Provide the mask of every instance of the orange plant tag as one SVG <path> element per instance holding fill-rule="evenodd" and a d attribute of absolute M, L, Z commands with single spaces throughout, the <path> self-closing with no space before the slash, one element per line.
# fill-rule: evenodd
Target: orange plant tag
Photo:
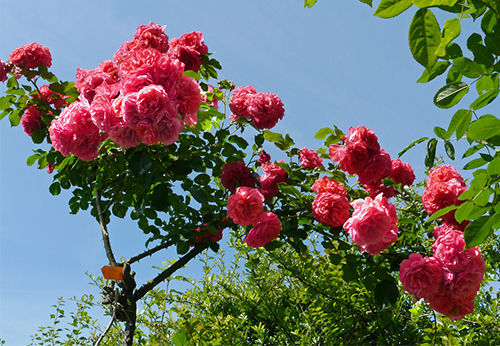
<path fill-rule="evenodd" d="M 102 266 L 101 270 L 105 279 L 123 281 L 123 267 L 117 266 Z"/>

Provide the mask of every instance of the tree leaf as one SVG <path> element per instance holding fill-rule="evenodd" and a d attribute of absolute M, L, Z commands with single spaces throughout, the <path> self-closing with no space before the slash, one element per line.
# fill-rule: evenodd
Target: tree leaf
<path fill-rule="evenodd" d="M 457 104 L 469 90 L 469 85 L 463 82 L 453 82 L 443 87 L 438 91 L 434 97 L 433 101 L 436 106 L 443 109 L 450 108 Z"/>
<path fill-rule="evenodd" d="M 468 248 L 476 246 L 483 242 L 489 235 L 493 230 L 492 226 L 494 222 L 496 222 L 500 216 L 499 214 L 495 214 L 493 217 L 489 216 L 483 216 L 473 221 L 465 228 L 464 233 L 464 238 L 466 245 L 465 247 Z"/>
<path fill-rule="evenodd" d="M 465 170 L 471 170 L 482 166 L 486 164 L 488 161 L 485 160 L 482 157 L 472 160 L 466 164 L 463 168 Z"/>
<path fill-rule="evenodd" d="M 433 214 L 432 214 L 428 220 L 429 222 L 437 219 L 444 215 L 448 214 L 450 211 L 455 210 L 459 208 L 460 207 L 456 205 L 452 205 L 438 210 Z"/>
<path fill-rule="evenodd" d="M 410 50 L 415 60 L 430 71 L 437 60 L 435 52 L 441 41 L 439 25 L 433 13 L 429 9 L 423 8 L 416 12 L 411 22 L 409 32 L 409 40 Z"/>
<path fill-rule="evenodd" d="M 381 18 L 392 18 L 397 16 L 405 11 L 413 5 L 411 0 L 382 0 L 376 10 L 373 16 L 377 16 Z"/>
<path fill-rule="evenodd" d="M 436 149 L 437 143 L 437 139 L 433 138 L 428 141 L 427 146 L 427 154 L 424 161 L 426 167 L 430 169 L 434 164 Z"/>
<path fill-rule="evenodd" d="M 445 57 L 447 53 L 446 48 L 449 43 L 453 40 L 460 35 L 461 30 L 460 19 L 458 18 L 451 18 L 444 23 L 443 30 L 441 41 L 436 51 L 436 55 L 439 57 Z"/>
<path fill-rule="evenodd" d="M 314 6 L 316 4 L 317 0 L 304 0 L 304 7 L 310 8 Z"/>
<path fill-rule="evenodd" d="M 453 64 L 458 70 L 461 74 L 469 78 L 477 78 L 481 76 L 484 72 L 483 68 L 477 63 L 465 57 L 460 57 L 453 60 Z"/>
<path fill-rule="evenodd" d="M 397 286 L 393 280 L 383 280 L 376 285 L 374 295 L 375 301 L 378 305 L 383 307 L 387 306 L 391 306 L 395 304 L 399 296 L 399 291 Z"/>
<path fill-rule="evenodd" d="M 477 110 L 482 108 L 486 106 L 492 102 L 498 95 L 500 91 L 499 89 L 495 89 L 497 90 L 490 90 L 483 94 L 473 102 L 470 106 L 471 110 Z"/>
<path fill-rule="evenodd" d="M 500 19 L 500 2 L 497 0 L 477 0 L 485 4 L 492 10 L 496 13 L 497 17 L 499 17 Z"/>
<path fill-rule="evenodd" d="M 476 85 L 476 89 L 479 95 L 481 95 L 490 90 L 494 89 L 495 85 L 493 80 L 490 76 L 486 75 L 484 75 L 479 79 L 477 80 Z"/>
<path fill-rule="evenodd" d="M 412 0 L 414 5 L 420 8 L 432 7 L 437 6 L 447 6 L 451 7 L 455 5 L 455 3 L 459 0 Z"/>
<path fill-rule="evenodd" d="M 467 138 L 471 140 L 486 140 L 496 135 L 500 134 L 500 120 L 494 116 L 489 114 L 485 114 L 477 120 L 471 123 L 467 132 Z"/>
<path fill-rule="evenodd" d="M 426 83 L 434 79 L 438 76 L 444 73 L 451 64 L 450 62 L 446 61 L 438 61 L 432 68 L 429 72 L 426 68 L 423 72 L 421 76 L 417 81 L 417 83 Z"/>
<path fill-rule="evenodd" d="M 499 22 L 498 18 L 493 11 L 489 9 L 483 16 L 481 22 L 481 28 L 485 34 L 489 34 L 493 32 L 493 30 L 497 28 Z"/>
<path fill-rule="evenodd" d="M 472 111 L 465 109 L 460 109 L 455 113 L 450 122 L 447 132 L 447 136 L 451 136 L 452 132 L 456 132 L 457 140 L 463 136 L 469 125 L 472 117 Z"/>
<path fill-rule="evenodd" d="M 328 135 L 335 134 L 335 130 L 331 128 L 326 127 L 326 128 L 319 129 L 315 134 L 314 137 L 316 139 L 322 140 L 328 136 Z"/>
<path fill-rule="evenodd" d="M 491 34 L 486 34 L 485 40 L 485 44 L 489 51 L 497 56 L 500 55 L 500 34 L 498 33 L 493 33 Z"/>
<path fill-rule="evenodd" d="M 470 201 L 466 201 L 465 203 L 461 204 L 455 213 L 455 219 L 459 224 L 468 218 L 468 217 L 472 210 L 475 204 Z"/>
<path fill-rule="evenodd" d="M 448 156 L 451 160 L 455 160 L 455 150 L 453 145 L 450 141 L 446 140 L 445 140 L 444 144 L 445 148 L 445 150 Z"/>

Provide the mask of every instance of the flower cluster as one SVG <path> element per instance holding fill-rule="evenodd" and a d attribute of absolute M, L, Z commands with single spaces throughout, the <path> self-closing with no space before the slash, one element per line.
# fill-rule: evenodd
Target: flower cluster
<path fill-rule="evenodd" d="M 305 168 L 313 169 L 317 167 L 323 167 L 322 158 L 320 158 L 318 154 L 314 151 L 306 148 L 306 146 L 299 151 L 299 159 L 302 167 Z"/>
<path fill-rule="evenodd" d="M 465 250 L 465 243 L 462 228 L 458 225 L 444 221 L 440 226 L 436 226 L 433 233 L 436 238 L 432 247 L 433 257 L 423 257 L 419 254 L 413 254 L 401 263 L 399 278 L 403 284 L 403 288 L 417 299 L 423 298 L 431 308 L 443 314 L 453 320 L 460 320 L 467 314 L 472 313 L 474 309 L 474 300 L 484 275 L 485 267 L 485 262 L 478 247 L 472 247 Z"/>
<path fill-rule="evenodd" d="M 361 247 L 362 252 L 367 252 L 372 255 L 380 253 L 397 240 L 398 236 L 398 223 L 395 206 L 391 203 L 389 203 L 387 199 L 383 194 L 379 194 L 376 198 L 366 197 L 365 200 L 358 199 L 351 203 L 354 209 L 352 217 L 347 220 L 343 226 L 355 244 Z"/>
<path fill-rule="evenodd" d="M 77 69 L 75 85 L 80 93 L 80 97 L 74 106 L 66 108 L 57 119 L 53 121 L 49 129 L 51 139 L 55 149 L 66 155 L 72 153 L 84 160 L 91 160 L 97 157 L 99 144 L 108 137 L 124 149 L 135 147 L 142 143 L 147 145 L 162 144 L 169 145 L 177 141 L 178 137 L 184 126 L 191 126 L 197 124 L 197 112 L 201 104 L 201 89 L 195 80 L 182 74 L 187 69 L 198 69 L 202 61 L 201 56 L 208 52 L 201 33 L 197 32 L 186 34 L 169 42 L 162 26 L 151 23 L 139 27 L 131 42 L 125 42 L 114 55 L 112 61 L 104 61 L 95 70 Z"/>
<path fill-rule="evenodd" d="M 343 184 L 333 179 L 327 177 L 323 177 L 315 181 L 311 188 L 314 191 L 318 193 L 313 202 L 312 207 L 312 213 L 316 220 L 319 222 L 332 227 L 340 227 L 349 219 L 351 206 L 347 197 L 347 193 Z"/>
<path fill-rule="evenodd" d="M 221 177 L 221 182 L 224 187 L 234 194 L 239 186 L 251 187 L 255 187 L 255 179 L 250 171 L 242 161 L 238 161 L 228 163 L 223 167 Z"/>
<path fill-rule="evenodd" d="M 358 127 L 349 129 L 349 136 L 343 137 L 344 145 L 332 144 L 329 148 L 329 155 L 332 161 L 339 163 L 342 170 L 352 175 L 358 175 L 358 183 L 362 183 L 369 193 L 371 198 L 375 198 L 379 193 L 383 193 L 385 197 L 390 198 L 395 194 L 393 187 L 386 188 L 381 179 L 388 178 L 393 179 L 395 183 L 403 186 L 412 184 L 415 178 L 414 172 L 410 165 L 398 159 L 392 161 L 390 156 L 385 150 L 380 148 L 377 137 L 373 131 L 363 126 Z"/>
<path fill-rule="evenodd" d="M 265 162 L 262 166 L 263 172 L 264 174 L 257 178 L 260 185 L 259 191 L 263 194 L 266 202 L 270 200 L 279 192 L 278 183 L 287 183 L 288 181 L 287 173 L 284 168 L 283 168 L 277 164 L 270 162 Z M 284 160 L 280 161 L 283 162 Z"/>
<path fill-rule="evenodd" d="M 462 203 L 458 198 L 467 188 L 462 176 L 456 170 L 452 165 L 445 164 L 430 170 L 427 180 L 427 186 L 422 196 L 422 201 L 425 211 L 430 215 L 434 214 L 437 211 L 446 207 Z M 442 218 L 451 222 L 454 222 L 454 215 L 455 211 L 451 211 L 442 217 Z"/>
<path fill-rule="evenodd" d="M 241 118 L 246 118 L 251 121 L 253 125 L 259 129 L 271 129 L 276 125 L 278 121 L 282 119 L 284 115 L 284 106 L 281 100 L 277 95 L 270 93 L 263 93 L 257 92 L 255 88 L 251 86 L 239 87 L 234 90 L 230 105 L 231 113 L 230 120 L 235 121 Z"/>
<path fill-rule="evenodd" d="M 48 48 L 41 45 L 37 43 L 33 42 L 24 46 L 19 47 L 12 52 L 9 57 L 9 63 L 13 64 L 20 68 L 27 69 L 33 69 L 37 68 L 42 64 L 49 68 L 52 64 L 52 57 L 50 52 Z"/>
<path fill-rule="evenodd" d="M 261 247 L 277 238 L 281 230 L 281 224 L 277 216 L 273 213 L 268 211 L 264 212 L 264 196 L 260 193 L 258 189 L 241 186 L 228 198 L 227 214 L 234 222 L 242 226 L 252 225 L 253 227 L 244 239 L 248 246 L 255 247 Z"/>

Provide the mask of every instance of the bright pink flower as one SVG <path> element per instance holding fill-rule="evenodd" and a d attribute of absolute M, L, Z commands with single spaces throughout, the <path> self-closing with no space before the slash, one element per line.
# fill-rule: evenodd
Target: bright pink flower
<path fill-rule="evenodd" d="M 130 49 L 141 49 L 152 48 L 157 50 L 161 53 L 167 53 L 169 48 L 168 37 L 164 32 L 165 26 L 161 26 L 150 22 L 150 25 L 142 25 L 138 27 L 132 41 L 129 46 Z"/>
<path fill-rule="evenodd" d="M 52 122 L 49 130 L 52 143 L 54 148 L 60 152 L 64 157 L 71 153 L 83 160 L 88 161 L 95 159 L 98 155 L 98 148 L 104 137 L 100 135 L 99 130 L 92 121 L 90 111 L 90 105 L 85 99 L 82 101 L 75 102 L 63 110 L 59 117 Z"/>
<path fill-rule="evenodd" d="M 393 159 L 391 166 L 392 166 L 391 173 L 388 178 L 393 179 L 396 184 L 400 184 L 403 186 L 409 186 L 413 184 L 415 177 L 414 171 L 409 164 L 404 162 L 399 159 Z"/>
<path fill-rule="evenodd" d="M 48 48 L 34 42 L 27 45 L 18 48 L 13 51 L 9 57 L 9 62 L 19 67 L 30 69 L 36 68 L 43 63 L 47 68 L 51 66 L 52 59 L 51 54 Z"/>
<path fill-rule="evenodd" d="M 264 207 L 263 208 L 264 197 L 257 189 L 240 186 L 233 195 L 228 198 L 227 215 L 236 223 L 243 226 L 249 225 L 256 222 L 262 214 Z"/>
<path fill-rule="evenodd" d="M 0 82 L 5 82 L 8 78 L 8 77 L 7 73 L 11 70 L 10 66 L 6 63 L 4 61 L 0 60 Z"/>
<path fill-rule="evenodd" d="M 370 254 L 378 254 L 397 240 L 398 234 L 397 217 L 395 208 L 393 204 L 388 203 L 387 199 L 381 194 L 374 199 L 367 197 L 363 200 L 357 200 L 350 204 L 354 207 L 354 212 L 351 218 L 346 221 L 343 228 L 348 232 L 354 243 L 361 247 L 362 252 L 366 251 Z"/>
<path fill-rule="evenodd" d="M 154 70 L 158 65 L 157 63 L 163 55 L 155 49 L 148 48 L 150 49 L 143 49 L 133 50 L 123 57 L 123 61 L 119 65 L 119 73 L 121 79 L 125 79 L 131 74 L 139 71 L 144 69 L 153 68 Z"/>
<path fill-rule="evenodd" d="M 252 120 L 252 124 L 260 130 L 273 128 L 277 123 L 280 120 L 284 117 L 284 106 L 280 98 L 276 94 L 266 93 L 258 93 L 249 98 L 248 103 L 248 111 Z"/>
<path fill-rule="evenodd" d="M 380 150 L 380 146 L 378 142 L 378 139 L 373 130 L 369 129 L 362 125 L 355 128 L 351 127 L 349 130 L 349 137 L 345 141 L 347 146 L 362 144 L 366 147 L 369 156 L 377 154 Z"/>
<path fill-rule="evenodd" d="M 274 213 L 270 212 L 264 212 L 258 219 L 257 221 L 253 223 L 253 227 L 247 235 L 245 236 L 244 241 L 248 246 L 256 248 L 264 246 L 277 238 L 281 230 L 281 224 L 278 218 Z"/>
<path fill-rule="evenodd" d="M 358 181 L 362 184 L 368 184 L 376 182 L 388 176 L 391 172 L 391 160 L 390 156 L 384 149 L 380 149 L 379 153 L 373 155 L 369 157 L 365 166 L 362 170 L 358 171 Z"/>
<path fill-rule="evenodd" d="M 251 96 L 258 93 L 255 88 L 250 85 L 246 87 L 240 87 L 236 88 L 233 92 L 233 96 L 231 100 L 230 107 L 232 113 L 230 117 L 230 121 L 236 121 L 240 118 L 244 117 L 249 119 L 250 115 L 248 111 L 248 104 L 247 102 Z"/>
<path fill-rule="evenodd" d="M 485 262 L 481 255 L 471 258 L 471 259 L 467 266 L 463 270 L 456 274 L 452 283 L 451 282 L 450 291 L 451 295 L 455 301 L 461 305 L 466 305 L 462 302 L 472 301 L 476 296 L 484 277 L 485 267 Z"/>
<path fill-rule="evenodd" d="M 21 124 L 26 134 L 30 135 L 31 136 L 33 131 L 42 128 L 42 126 L 40 122 L 41 121 L 42 113 L 38 111 L 36 107 L 34 106 L 29 107 L 31 108 L 26 109 L 24 113 L 21 118 Z"/>
<path fill-rule="evenodd" d="M 168 54 L 172 59 L 176 59 L 180 61 L 185 65 L 185 69 L 198 72 L 202 63 L 201 55 L 208 53 L 208 47 L 204 44 L 203 34 L 199 32 L 192 32 L 183 35 L 179 38 L 175 38 L 170 41 L 170 49 Z"/>
<path fill-rule="evenodd" d="M 323 167 L 322 161 L 324 161 L 319 156 L 314 150 L 310 150 L 305 147 L 299 151 L 299 159 L 302 167 L 304 168 L 308 168 L 313 169 L 317 167 Z"/>
<path fill-rule="evenodd" d="M 346 196 L 341 194 L 333 193 L 327 190 L 318 193 L 312 205 L 312 213 L 316 220 L 321 223 L 333 227 L 340 227 L 349 219 L 351 206 Z"/>
<path fill-rule="evenodd" d="M 384 197 L 389 198 L 393 197 L 395 193 L 395 191 L 394 187 L 390 186 L 390 187 L 385 186 L 381 181 L 378 181 L 373 183 L 367 184 L 363 184 L 363 185 L 369 193 L 370 197 L 374 198 L 381 193 L 382 193 Z"/>
<path fill-rule="evenodd" d="M 208 89 L 207 92 L 202 94 L 202 101 L 206 103 L 211 104 L 215 109 L 219 109 L 218 105 L 218 101 L 219 101 L 215 96 L 215 92 L 214 88 L 210 85 L 208 85 Z M 209 100 L 207 93 L 208 95 L 208 93 L 212 94 L 211 100 Z M 221 91 L 217 89 L 219 92 Z"/>
<path fill-rule="evenodd" d="M 153 120 L 149 119 L 143 119 L 138 122 L 135 127 L 136 133 L 141 142 L 147 145 L 156 145 L 159 141 L 159 135 L 157 126 L 154 125 Z"/>
<path fill-rule="evenodd" d="M 325 192 L 330 192 L 334 194 L 338 194 L 347 197 L 347 193 L 345 188 L 343 184 L 334 179 L 325 176 L 325 177 L 317 179 L 313 184 L 311 187 L 312 191 L 314 191 L 318 193 Z"/>
<path fill-rule="evenodd" d="M 221 177 L 221 182 L 224 187 L 233 193 L 235 193 L 237 187 L 242 186 L 251 187 L 251 188 L 255 187 L 255 179 L 250 171 L 242 161 L 238 161 L 228 163 L 223 167 Z"/>
<path fill-rule="evenodd" d="M 52 174 L 54 170 L 55 166 L 55 164 L 53 163 L 48 163 L 46 167 L 46 170 L 48 174 Z"/>
<path fill-rule="evenodd" d="M 466 186 L 460 184 L 455 178 L 446 182 L 437 182 L 430 185 L 424 190 L 422 197 L 422 201 L 425 211 L 430 215 L 434 214 L 436 211 L 452 205 L 458 205 L 462 203 L 458 198 L 463 192 L 467 190 Z M 442 217 L 445 219 L 449 218 L 454 219 L 454 210 Z"/>
<path fill-rule="evenodd" d="M 197 82 L 192 78 L 187 76 L 183 76 L 178 79 L 175 85 L 175 91 L 173 91 L 178 110 L 181 115 L 183 120 L 187 126 L 194 126 L 197 122 L 197 113 L 200 108 L 201 104 L 201 90 Z"/>
<path fill-rule="evenodd" d="M 103 84 L 111 85 L 116 83 L 112 76 L 106 72 L 99 69 L 89 70 L 78 68 L 76 76 L 75 86 L 81 94 L 80 98 L 84 97 L 89 101 L 87 102 L 92 102 L 94 98 L 97 88 Z"/>
<path fill-rule="evenodd" d="M 262 165 L 264 174 L 257 179 L 261 183 L 260 192 L 264 195 L 266 202 L 273 198 L 279 191 L 277 184 L 283 182 L 288 182 L 287 173 L 282 167 L 273 163 L 269 162 Z"/>
<path fill-rule="evenodd" d="M 67 105 L 67 103 L 64 99 L 63 95 L 62 95 L 51 90 L 49 84 L 44 84 L 46 85 L 42 85 L 39 89 L 42 96 L 45 101 L 51 104 L 57 109 L 59 109 L 66 105 Z M 39 98 L 39 94 L 32 97 L 35 98 Z"/>
<path fill-rule="evenodd" d="M 451 165 L 445 164 L 446 165 L 439 166 L 434 168 L 429 171 L 429 175 L 427 179 L 427 186 L 430 186 L 436 183 L 443 182 L 456 181 L 460 185 L 465 186 L 465 183 L 460 173 Z"/>
<path fill-rule="evenodd" d="M 184 123 L 180 120 L 178 116 L 173 117 L 163 117 L 159 123 L 158 122 L 159 140 L 163 145 L 170 145 L 174 143 L 178 140 L 178 137 L 184 127 Z"/>
<path fill-rule="evenodd" d="M 401 263 L 399 278 L 403 285 L 403 289 L 418 299 L 431 296 L 437 293 L 440 286 L 443 285 L 444 277 L 444 272 L 441 263 L 433 257 L 423 257 L 419 254 L 414 253 Z"/>

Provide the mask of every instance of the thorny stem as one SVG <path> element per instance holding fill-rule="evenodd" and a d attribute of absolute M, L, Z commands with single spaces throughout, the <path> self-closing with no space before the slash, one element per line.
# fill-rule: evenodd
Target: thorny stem
<path fill-rule="evenodd" d="M 98 214 L 99 222 L 101 228 L 102 236 L 107 257 L 109 261 L 110 265 L 114 266 L 118 265 L 114 257 L 111 247 L 108 230 L 107 229 L 103 211 L 101 203 L 101 194 L 99 189 L 96 189 L 96 206 Z"/>
<path fill-rule="evenodd" d="M 159 245 L 140 254 L 133 257 L 126 261 L 127 263 L 131 264 L 135 262 L 137 262 L 146 257 L 152 255 L 158 251 L 163 249 L 169 247 L 175 243 L 172 241 L 170 241 Z"/>

